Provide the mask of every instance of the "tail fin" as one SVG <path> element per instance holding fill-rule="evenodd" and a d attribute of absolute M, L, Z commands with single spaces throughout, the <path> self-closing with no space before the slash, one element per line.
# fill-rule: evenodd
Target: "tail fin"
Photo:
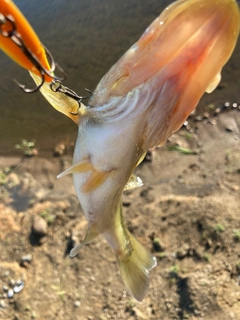
<path fill-rule="evenodd" d="M 138 301 L 142 301 L 147 292 L 149 285 L 149 271 L 156 266 L 156 258 L 151 255 L 130 233 L 128 233 L 132 246 L 132 250 L 130 255 L 125 257 L 117 256 L 117 260 L 120 272 L 124 283 L 129 293 Z"/>

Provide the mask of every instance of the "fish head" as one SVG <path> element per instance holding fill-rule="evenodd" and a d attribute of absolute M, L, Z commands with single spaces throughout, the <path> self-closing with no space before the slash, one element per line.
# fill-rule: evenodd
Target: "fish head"
<path fill-rule="evenodd" d="M 167 117 L 168 126 L 160 143 L 164 142 L 170 135 L 180 127 L 194 108 L 205 91 L 210 92 L 217 86 L 221 78 L 220 74 L 223 67 L 231 56 L 238 37 L 240 20 L 239 15 L 239 8 L 235 0 L 178 0 L 164 10 L 162 14 L 150 25 L 141 37 L 122 57 L 101 80 L 94 93 L 90 102 L 91 106 L 99 106 L 105 104 L 114 97 L 123 97 L 138 88 L 146 94 L 147 90 L 152 90 L 153 93 L 159 90 L 155 103 L 159 103 L 159 111 L 169 105 Z M 170 99 L 173 104 L 170 106 Z"/>

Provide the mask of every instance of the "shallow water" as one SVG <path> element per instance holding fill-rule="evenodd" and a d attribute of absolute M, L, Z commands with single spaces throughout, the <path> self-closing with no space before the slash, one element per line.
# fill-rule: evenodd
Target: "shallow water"
<path fill-rule="evenodd" d="M 61 0 L 42 0 L 40 6 L 38 1 L 16 0 L 17 4 L 35 29 L 41 40 L 51 52 L 55 59 L 68 74 L 68 80 L 63 83 L 81 95 L 85 95 L 84 88 L 93 90 L 100 79 L 130 46 L 136 41 L 146 28 L 171 1 L 147 0 L 106 0 L 102 1 L 96 0 L 67 1 Z M 17 66 L 6 56 L 0 51 L 0 147 L 0 155 L 10 155 L 18 153 L 14 146 L 23 138 L 30 140 L 35 140 L 41 156 L 49 155 L 55 144 L 61 141 L 74 141 L 77 133 L 76 125 L 63 115 L 55 111 L 44 99 L 39 93 L 30 95 L 25 94 L 18 89 L 11 79 L 15 78 L 20 82 L 26 83 L 29 87 L 33 86 L 31 80 L 26 71 Z M 239 43 L 233 55 L 222 75 L 224 88 L 204 97 L 199 106 L 215 101 L 224 100 L 240 102 L 240 45 Z"/>

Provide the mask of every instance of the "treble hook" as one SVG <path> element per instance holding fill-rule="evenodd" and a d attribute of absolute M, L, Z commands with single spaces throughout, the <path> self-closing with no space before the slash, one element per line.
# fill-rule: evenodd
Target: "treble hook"
<path fill-rule="evenodd" d="M 40 89 L 43 85 L 45 81 L 45 77 L 44 73 L 41 72 L 41 83 L 37 86 L 35 88 L 31 89 L 26 88 L 26 86 L 25 85 L 20 83 L 15 79 L 12 80 L 18 85 L 18 87 L 26 93 L 33 93 L 39 91 Z"/>
<path fill-rule="evenodd" d="M 75 92 L 69 88 L 62 85 L 61 81 L 59 80 L 53 80 L 50 84 L 50 89 L 54 92 L 60 92 L 69 97 L 77 101 L 79 106 L 77 112 L 68 112 L 73 115 L 77 115 L 78 113 L 79 108 L 81 107 L 81 103 L 83 99 L 88 99 L 91 97 L 92 93 L 92 91 L 88 89 L 85 88 L 86 91 L 90 93 L 90 95 L 84 96 L 80 96 Z"/>
<path fill-rule="evenodd" d="M 31 55 L 31 60 L 33 63 L 32 58 L 36 59 L 35 62 L 39 64 L 37 65 L 36 63 L 35 66 L 38 70 L 40 72 L 41 78 L 41 82 L 39 85 L 32 89 L 28 89 L 24 84 L 20 84 L 15 78 L 14 81 L 19 87 L 22 90 L 26 93 L 33 93 L 39 91 L 45 82 L 45 74 L 46 74 L 54 79 L 54 80 L 59 81 L 65 80 L 67 77 L 67 76 L 62 68 L 57 64 L 55 64 L 55 62 L 51 54 L 45 46 L 43 46 L 45 50 L 46 54 L 48 58 L 49 63 L 51 67 L 50 69 L 50 72 L 42 66 L 41 65 L 36 57 L 33 56 L 35 55 Z M 60 70 L 60 72 L 64 75 L 61 78 L 51 74 L 52 73 L 49 73 L 55 71 L 56 69 Z"/>
<path fill-rule="evenodd" d="M 23 53 L 27 58 L 35 67 L 39 72 L 41 76 L 41 83 L 36 87 L 32 89 L 28 89 L 25 85 L 21 84 L 16 80 L 14 78 L 14 81 L 24 92 L 29 93 L 33 93 L 39 90 L 42 86 L 46 80 L 44 75 L 46 75 L 55 80 L 59 80 L 60 81 L 66 79 L 66 75 L 62 68 L 59 67 L 55 62 L 50 52 L 46 47 L 42 45 L 45 51 L 50 67 L 49 71 L 43 66 L 39 60 L 31 51 L 26 45 L 22 38 L 20 33 L 17 32 L 17 28 L 15 20 L 11 15 L 4 16 L 1 12 L 0 14 L 0 33 L 4 37 L 9 38 L 15 45 L 21 49 Z M 1 27 L 9 22 L 12 28 L 8 31 L 4 30 Z M 53 73 L 57 68 L 61 73 L 62 77 L 55 76 Z"/>

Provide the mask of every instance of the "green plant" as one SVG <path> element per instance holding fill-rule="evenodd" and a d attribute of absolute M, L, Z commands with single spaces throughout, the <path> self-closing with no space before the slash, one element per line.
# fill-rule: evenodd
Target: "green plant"
<path fill-rule="evenodd" d="M 153 247 L 154 251 L 159 252 L 163 251 L 160 243 L 160 239 L 156 237 L 155 239 L 154 237 L 152 244 L 153 242 Z"/>
<path fill-rule="evenodd" d="M 204 254 L 204 259 L 208 262 L 210 262 L 211 258 L 211 255 L 207 253 Z"/>
<path fill-rule="evenodd" d="M 184 310 L 183 319 L 189 319 L 190 317 L 190 315 L 185 311 Z"/>
<path fill-rule="evenodd" d="M 22 139 L 20 144 L 16 144 L 15 147 L 17 149 L 19 149 L 23 151 L 24 155 L 30 156 L 34 156 L 36 153 L 35 145 L 35 141 L 28 141 L 24 139 Z"/>
<path fill-rule="evenodd" d="M 168 150 L 173 151 L 177 151 L 183 154 L 196 154 L 196 151 L 192 150 L 188 148 L 181 147 L 177 145 L 172 145 L 174 146 L 169 146 L 168 147 L 167 146 Z"/>
<path fill-rule="evenodd" d="M 41 213 L 41 217 L 44 218 L 49 225 L 53 223 L 56 217 L 53 213 L 52 215 L 52 208 L 48 208 L 44 210 Z"/>
<path fill-rule="evenodd" d="M 130 307 L 133 308 L 136 306 L 136 301 L 132 299 L 130 299 L 128 304 L 129 304 Z"/>
<path fill-rule="evenodd" d="M 186 135 L 187 140 L 188 139 L 192 139 L 194 136 L 194 134 L 190 132 L 187 132 Z"/>
<path fill-rule="evenodd" d="M 174 265 L 171 267 L 170 266 L 169 273 L 172 278 L 177 278 L 180 271 L 180 267 L 176 264 Z"/>
<path fill-rule="evenodd" d="M 157 258 L 158 257 L 160 259 L 162 259 L 166 257 L 166 253 L 164 252 L 158 252 L 155 254 Z"/>
<path fill-rule="evenodd" d="M 214 110 L 215 109 L 215 105 L 213 104 L 208 104 L 208 108 L 211 108 L 209 109 Z"/>
<path fill-rule="evenodd" d="M 236 263 L 236 269 L 239 274 L 240 272 L 240 261 Z"/>
<path fill-rule="evenodd" d="M 12 168 L 11 167 L 7 167 L 3 169 L 0 171 L 0 185 L 4 185 L 7 181 L 7 176 L 12 172 Z"/>
<path fill-rule="evenodd" d="M 234 236 L 234 240 L 236 241 L 240 241 L 240 231 L 238 230 L 233 230 Z"/>
<path fill-rule="evenodd" d="M 225 231 L 225 227 L 220 223 L 218 223 L 216 227 L 214 229 L 215 233 L 218 234 L 219 234 Z"/>

